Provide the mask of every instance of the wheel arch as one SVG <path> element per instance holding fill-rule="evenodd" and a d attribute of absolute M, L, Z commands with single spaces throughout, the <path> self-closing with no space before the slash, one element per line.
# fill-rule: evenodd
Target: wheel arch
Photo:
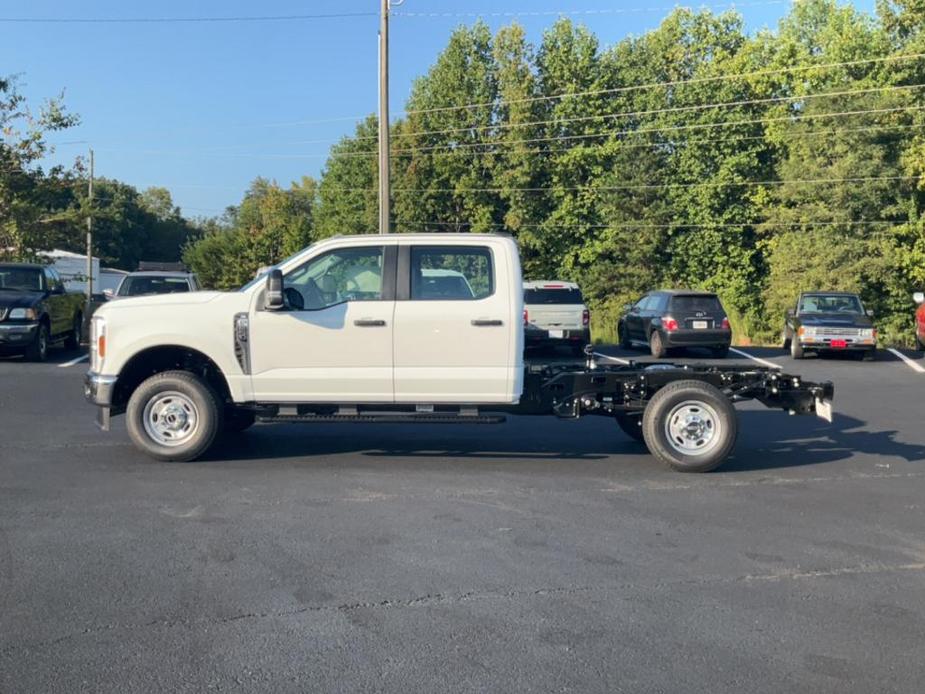
<path fill-rule="evenodd" d="M 114 388 L 112 406 L 117 411 L 123 411 L 135 389 L 148 378 L 158 373 L 175 370 L 189 371 L 202 378 L 212 387 L 223 402 L 231 401 L 231 390 L 226 376 L 216 361 L 202 351 L 182 345 L 157 345 L 140 350 L 127 360 L 120 371 Z"/>

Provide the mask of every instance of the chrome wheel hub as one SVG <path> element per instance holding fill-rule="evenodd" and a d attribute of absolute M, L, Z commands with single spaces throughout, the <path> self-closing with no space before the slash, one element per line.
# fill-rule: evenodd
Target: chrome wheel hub
<path fill-rule="evenodd" d="M 688 401 L 675 406 L 671 411 L 665 423 L 665 432 L 670 445 L 678 452 L 685 455 L 703 455 L 713 450 L 719 443 L 721 439 L 721 426 L 719 416 L 711 406 L 703 402 L 695 401 Z"/>
<path fill-rule="evenodd" d="M 145 407 L 143 415 L 143 422 L 146 433 L 153 441 L 166 446 L 178 446 L 189 440 L 198 430 L 199 416 L 198 410 L 192 400 L 184 394 L 174 391 L 170 391 L 157 394 L 149 400 Z"/>

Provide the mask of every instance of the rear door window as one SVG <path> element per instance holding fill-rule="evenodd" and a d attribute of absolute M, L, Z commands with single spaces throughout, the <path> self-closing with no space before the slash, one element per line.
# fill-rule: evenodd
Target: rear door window
<path fill-rule="evenodd" d="M 444 247 L 415 246 L 411 247 L 411 300 L 477 300 L 486 298 L 494 294 L 494 278 L 491 251 L 486 247 L 448 246 Z"/>
<path fill-rule="evenodd" d="M 564 289 L 546 288 L 527 288 L 524 293 L 524 303 L 532 305 L 536 305 L 583 304 L 583 297 L 579 289 L 562 288 Z"/>

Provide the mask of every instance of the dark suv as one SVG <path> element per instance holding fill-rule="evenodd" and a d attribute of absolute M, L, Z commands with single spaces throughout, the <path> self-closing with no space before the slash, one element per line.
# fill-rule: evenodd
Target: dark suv
<path fill-rule="evenodd" d="M 633 305 L 627 305 L 617 327 L 621 347 L 629 348 L 635 345 L 647 346 L 655 358 L 662 358 L 672 348 L 700 347 L 711 349 L 715 357 L 722 358 L 726 356 L 731 344 L 731 330 L 727 316 L 718 297 L 712 293 L 680 290 L 663 290 L 648 293 Z"/>

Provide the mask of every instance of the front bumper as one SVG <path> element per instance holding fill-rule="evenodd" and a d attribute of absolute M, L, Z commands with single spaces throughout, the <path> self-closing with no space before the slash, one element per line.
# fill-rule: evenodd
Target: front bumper
<path fill-rule="evenodd" d="M 874 351 L 877 346 L 877 338 L 863 338 L 856 335 L 841 335 L 813 336 L 800 336 L 799 343 L 804 351 Z"/>
<path fill-rule="evenodd" d="M 0 327 L 0 350 L 4 351 L 19 350 L 25 350 L 34 340 L 39 326 L 39 322 L 25 323 L 12 323 L 4 322 Z"/>
<path fill-rule="evenodd" d="M 97 406 L 97 425 L 106 432 L 110 429 L 110 423 L 112 412 L 113 393 L 117 380 L 117 376 L 107 376 L 88 371 L 85 376 L 84 383 L 84 394 L 88 402 Z"/>

